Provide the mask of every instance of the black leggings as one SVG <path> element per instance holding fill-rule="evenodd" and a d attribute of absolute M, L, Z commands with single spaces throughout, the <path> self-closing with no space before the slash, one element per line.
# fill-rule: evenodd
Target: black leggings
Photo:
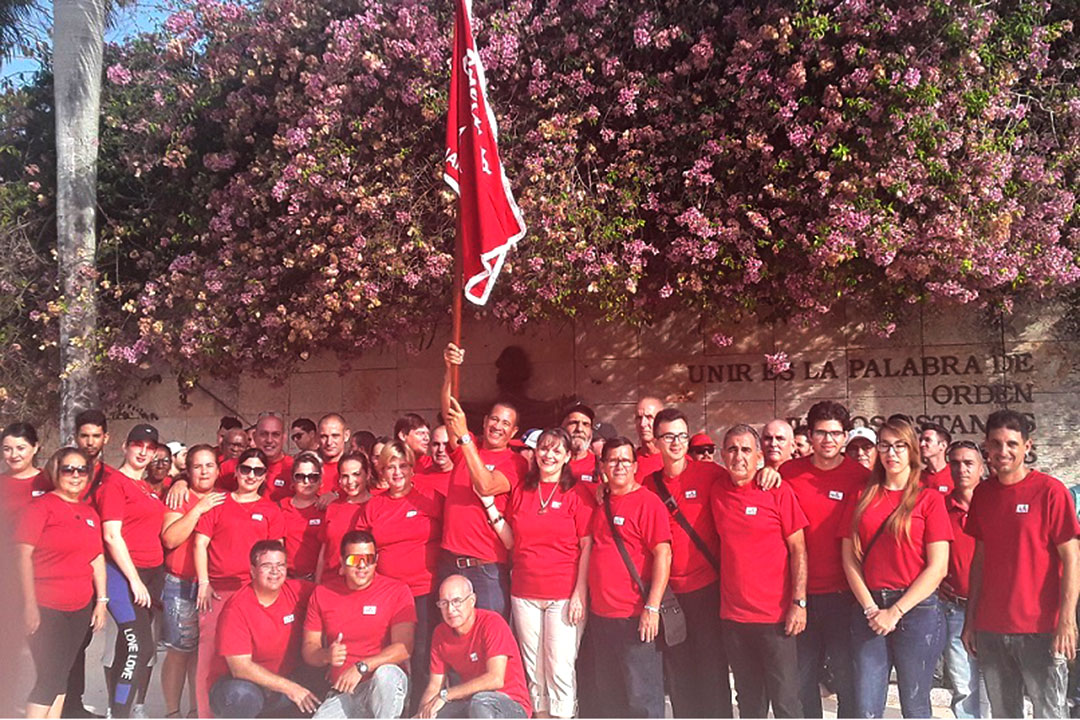
<path fill-rule="evenodd" d="M 89 626 L 95 602 L 92 600 L 86 607 L 75 611 L 62 611 L 39 606 L 40 624 L 36 632 L 28 637 L 28 641 L 36 671 L 36 682 L 28 697 L 28 703 L 46 706 L 52 705 L 56 697 L 65 693 L 68 675 Z"/>
<path fill-rule="evenodd" d="M 134 598 L 127 580 L 114 564 L 106 563 L 106 575 L 109 600 L 108 609 L 118 627 L 114 658 L 109 681 L 111 692 L 110 707 L 113 718 L 129 718 L 132 703 L 137 701 L 138 691 L 148 683 L 151 670 L 149 663 L 156 650 L 152 626 L 152 609 L 135 605 Z M 160 598 L 163 589 L 164 577 L 163 565 L 152 568 L 137 568 L 139 576 L 152 598 Z"/>

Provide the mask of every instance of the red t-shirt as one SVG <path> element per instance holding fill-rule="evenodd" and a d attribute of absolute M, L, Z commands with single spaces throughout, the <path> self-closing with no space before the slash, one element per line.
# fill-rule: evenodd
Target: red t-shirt
<path fill-rule="evenodd" d="M 920 491 L 912 512 L 909 536 L 903 533 L 898 537 L 886 528 L 866 556 L 864 551 L 862 570 L 864 580 L 869 590 L 891 589 L 896 590 L 907 589 L 927 564 L 926 546 L 931 542 L 952 541 L 953 533 L 945 507 L 944 496 L 935 491 Z M 864 512 L 859 521 L 858 530 L 861 546 L 865 548 L 880 526 L 900 504 L 904 490 L 884 490 Z M 837 537 L 841 539 L 851 537 L 850 532 L 859 496 L 852 496 L 847 502 Z"/>
<path fill-rule="evenodd" d="M 587 483 L 595 483 L 600 481 L 599 475 L 597 470 L 598 464 L 596 456 L 589 452 L 583 458 L 575 460 L 571 460 L 569 464 L 571 472 L 576 480 Z"/>
<path fill-rule="evenodd" d="M 322 547 L 320 533 L 326 514 L 326 510 L 321 510 L 314 504 L 304 508 L 295 508 L 292 497 L 281 500 L 281 508 L 285 530 L 285 544 L 289 572 L 298 575 L 309 575 L 315 572 L 319 553 Z"/>
<path fill-rule="evenodd" d="M 953 540 L 950 550 L 947 576 L 941 586 L 951 595 L 966 599 L 969 593 L 969 582 L 970 570 L 976 545 L 976 540 L 965 532 L 969 509 L 950 494 L 945 499 L 946 508 L 953 531 Z"/>
<path fill-rule="evenodd" d="M 637 462 L 638 467 L 635 478 L 639 483 L 643 483 L 645 477 L 658 470 L 662 470 L 663 466 L 663 459 L 659 452 L 650 454 L 644 454 L 644 451 L 638 449 Z"/>
<path fill-rule="evenodd" d="M 984 543 L 985 570 L 976 612 L 976 630 L 1003 633 L 1045 633 L 1054 631 L 1057 623 L 1060 598 L 1061 563 L 1057 547 L 1080 534 L 1080 529 L 1071 495 L 1063 483 L 1044 473 L 1033 470 L 1021 482 L 1005 487 L 994 476 L 980 483 L 975 489 L 965 530 L 968 534 Z"/>
<path fill-rule="evenodd" d="M 249 554 L 252 547 L 258 541 L 272 539 L 282 539 L 285 533 L 284 521 L 279 506 L 263 496 L 254 502 L 238 503 L 230 493 L 224 502 L 200 517 L 195 531 L 210 538 L 208 553 L 208 572 L 211 582 L 220 589 L 237 589 L 250 578 L 250 565 Z"/>
<path fill-rule="evenodd" d="M 393 498 L 384 493 L 372 497 L 363 507 L 357 519 L 357 527 L 371 531 L 376 540 L 378 549 L 378 572 L 386 576 L 406 583 L 414 596 L 426 595 L 434 589 L 442 527 L 443 496 L 415 485 L 405 497 Z"/>
<path fill-rule="evenodd" d="M 508 562 L 508 553 L 504 545 L 488 522 L 487 514 L 473 488 L 471 477 L 462 451 L 458 448 L 453 455 L 454 469 L 451 474 L 444 510 L 443 534 L 441 547 L 451 553 L 504 564 Z M 510 495 L 519 485 L 527 470 L 527 463 L 523 457 L 509 449 L 494 451 L 480 448 L 479 453 L 482 461 L 489 470 L 499 470 L 510 483 L 510 492 L 495 496 L 494 501 L 499 513 L 505 515 Z"/>
<path fill-rule="evenodd" d="M 710 501 L 714 486 L 722 477 L 722 469 L 713 462 L 698 462 L 688 458 L 685 470 L 677 477 L 664 477 L 664 483 L 689 523 L 716 558 L 719 551 L 719 541 L 710 506 Z M 671 587 L 675 593 L 688 593 L 702 588 L 718 580 L 716 571 L 697 546 L 669 512 L 669 518 L 672 535 Z M 661 497 L 653 480 L 655 472 L 644 479 L 643 485 Z"/>
<path fill-rule="evenodd" d="M 164 557 L 160 536 L 166 507 L 145 481 L 132 479 L 117 470 L 106 476 L 97 492 L 96 503 L 102 522 L 122 521 L 121 532 L 134 565 L 139 568 L 152 568 L 162 565 Z"/>
<path fill-rule="evenodd" d="M 638 587 L 631 577 L 614 540 L 602 502 L 594 511 L 590 523 L 593 544 L 588 571 L 588 584 L 592 612 L 602 617 L 621 618 L 636 617 L 642 613 L 644 602 Z M 653 549 L 662 542 L 671 542 L 672 538 L 667 509 L 655 494 L 643 487 L 624 495 L 610 495 L 612 515 L 630 557 L 647 588 L 651 585 Z"/>
<path fill-rule="evenodd" d="M 433 466 L 433 458 L 429 455 L 421 455 L 416 458 L 414 469 L 414 473 L 427 473 Z"/>
<path fill-rule="evenodd" d="M 350 503 L 340 499 L 327 506 L 326 513 L 319 532 L 319 538 L 324 554 L 324 568 L 323 579 L 327 578 L 330 573 L 335 574 L 340 565 L 340 544 L 346 533 L 357 528 L 357 522 L 360 516 L 361 509 L 365 503 Z"/>
<path fill-rule="evenodd" d="M 94 595 L 92 561 L 103 553 L 103 546 L 100 520 L 96 511 L 85 503 L 70 503 L 51 492 L 32 500 L 20 514 L 14 541 L 33 546 L 32 558 L 36 599 L 39 606 L 61 611 L 73 611 L 83 609 Z"/>
<path fill-rule="evenodd" d="M 443 622 L 437 626 L 432 636 L 430 670 L 432 674 L 446 675 L 450 669 L 465 683 L 487 672 L 487 659 L 504 655 L 507 659 L 503 686 L 500 691 L 522 706 L 528 717 L 532 717 L 532 708 L 524 676 L 518 645 L 506 621 L 497 612 L 476 608 L 475 624 L 466 635 L 460 635 Z"/>
<path fill-rule="evenodd" d="M 254 663 L 274 674 L 287 677 L 298 664 L 303 633 L 303 625 L 309 598 L 315 586 L 310 582 L 289 578 L 282 586 L 276 600 L 269 606 L 262 606 L 250 584 L 244 586 L 227 600 L 219 615 L 215 643 L 216 653 L 210 675 L 209 688 L 219 678 L 229 673 L 225 658 L 231 656 L 251 656 Z"/>
<path fill-rule="evenodd" d="M 805 530 L 808 564 L 807 594 L 818 594 L 848 591 L 849 587 L 842 567 L 841 546 L 838 534 L 849 535 L 850 527 L 841 528 L 840 524 L 848 499 L 860 495 L 871 473 L 848 456 L 833 470 L 821 470 L 814 466 L 811 456 L 791 460 L 781 465 L 779 471 L 784 482 L 791 486 L 809 523 Z"/>
<path fill-rule="evenodd" d="M 789 548 L 786 541 L 791 535 L 806 527 L 808 522 L 791 486 L 786 483 L 771 490 L 763 490 L 752 480 L 742 486 L 737 486 L 725 469 L 721 469 L 722 477 L 714 488 L 711 504 L 714 520 L 720 536 L 721 588 L 720 616 L 727 620 L 745 623 L 775 623 L 783 621 L 792 603 Z"/>
<path fill-rule="evenodd" d="M 33 499 L 40 497 L 52 491 L 55 487 L 46 473 L 42 470 L 36 475 L 26 479 L 18 479 L 6 474 L 0 475 L 0 502 L 8 517 L 14 518 L 26 508 Z"/>
<path fill-rule="evenodd" d="M 337 492 L 341 494 L 338 486 L 339 468 L 338 470 L 339 462 L 336 460 L 332 461 L 324 461 L 322 468 L 322 478 L 320 494 L 325 494 L 329 492 Z"/>
<path fill-rule="evenodd" d="M 321 632 L 327 644 L 342 634 L 347 653 L 345 664 L 339 667 L 330 667 L 331 681 L 335 680 L 350 666 L 364 658 L 377 654 L 390 644 L 392 626 L 402 623 L 417 623 L 417 617 L 412 593 L 406 584 L 376 573 L 371 584 L 360 590 L 350 590 L 341 576 L 335 576 L 316 587 L 309 602 L 303 630 Z"/>
<path fill-rule="evenodd" d="M 166 571 L 177 577 L 189 580 L 195 580 L 197 576 L 194 565 L 194 529 L 186 540 L 174 549 L 165 551 L 165 567 Z M 189 511 L 202 500 L 193 493 L 189 493 L 187 501 L 176 511 L 183 515 Z M 167 513 L 173 511 L 167 509 Z"/>
<path fill-rule="evenodd" d="M 937 491 L 943 495 L 948 495 L 954 490 L 954 482 L 952 478 L 950 467 L 946 464 L 941 470 L 932 473 L 926 470 L 922 472 L 921 482 L 923 486 Z"/>
<path fill-rule="evenodd" d="M 542 485 L 531 489 L 520 487 L 513 493 L 506 513 L 515 539 L 512 558 L 511 593 L 516 597 L 545 600 L 564 600 L 570 597 L 576 584 L 578 564 L 580 559 L 580 538 L 590 535 L 589 524 L 596 505 L 594 486 L 578 483 L 565 492 L 556 483 Z M 546 509 L 541 510 L 541 499 L 546 503 Z"/>
<path fill-rule="evenodd" d="M 292 472 L 294 457 L 284 454 L 281 458 L 268 464 L 262 492 L 272 500 L 278 502 L 287 497 L 291 497 L 293 493 Z M 238 459 L 230 459 L 221 464 L 217 486 L 220 491 L 232 492 L 237 490 L 238 486 L 235 474 L 238 463 Z"/>
<path fill-rule="evenodd" d="M 431 465 L 422 471 L 417 470 L 414 476 L 413 481 L 417 486 L 435 491 L 445 498 L 448 493 L 448 488 L 452 470 L 444 471 L 438 470 L 436 465 Z"/>

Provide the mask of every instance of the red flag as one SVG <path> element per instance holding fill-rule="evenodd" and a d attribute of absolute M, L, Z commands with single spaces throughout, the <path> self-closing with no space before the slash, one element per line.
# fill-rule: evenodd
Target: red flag
<path fill-rule="evenodd" d="M 504 172 L 497 145 L 497 126 L 493 111 L 487 101 L 484 70 L 476 48 L 471 25 L 471 0 L 456 0 L 455 23 L 444 173 L 444 179 L 459 197 L 458 228 L 462 258 L 465 297 L 476 305 L 485 305 L 509 250 L 525 235 L 526 227 Z"/>

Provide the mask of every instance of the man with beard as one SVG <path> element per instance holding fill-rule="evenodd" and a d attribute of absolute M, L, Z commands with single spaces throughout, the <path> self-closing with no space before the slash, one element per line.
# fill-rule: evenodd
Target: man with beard
<path fill-rule="evenodd" d="M 564 415 L 561 425 L 571 437 L 571 458 L 569 466 L 576 480 L 583 482 L 593 483 L 599 480 L 597 470 L 597 458 L 591 451 L 595 413 L 590 407 L 580 403 L 571 407 Z"/>

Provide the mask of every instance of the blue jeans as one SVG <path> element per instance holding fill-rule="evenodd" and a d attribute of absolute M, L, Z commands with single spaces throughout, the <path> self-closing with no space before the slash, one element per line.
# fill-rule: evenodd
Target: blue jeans
<path fill-rule="evenodd" d="M 196 605 L 198 587 L 196 581 L 181 578 L 166 572 L 164 579 L 164 586 L 161 598 L 163 606 L 163 644 L 169 649 L 186 653 L 194 652 L 198 648 L 199 628 L 198 611 Z"/>
<path fill-rule="evenodd" d="M 805 630 L 796 637 L 797 642 L 801 706 L 804 716 L 810 718 L 822 718 L 822 709 L 820 687 L 826 663 L 831 671 L 832 680 L 831 685 L 837 696 L 838 705 L 837 716 L 841 718 L 854 717 L 855 708 L 850 626 L 852 609 L 856 604 L 853 594 L 849 591 L 832 593 L 812 594 L 807 597 L 807 624 Z"/>
<path fill-rule="evenodd" d="M 610 718 L 628 717 L 641 718 L 663 718 L 665 712 L 662 656 L 656 642 L 642 642 L 638 634 L 639 618 L 606 618 L 591 613 L 588 621 L 596 655 L 594 666 L 594 686 L 597 692 L 597 717 Z"/>
<path fill-rule="evenodd" d="M 360 683 L 353 692 L 333 694 L 324 701 L 314 713 L 313 718 L 400 718 L 404 712 L 408 691 L 408 677 L 401 667 L 391 664 L 378 667 L 369 679 Z"/>
<path fill-rule="evenodd" d="M 495 691 L 481 691 L 466 699 L 461 699 L 447 702 L 437 714 L 437 718 L 527 718 L 526 709 L 503 692 Z"/>
<path fill-rule="evenodd" d="M 479 566 L 459 568 L 454 560 L 459 557 L 444 550 L 440 555 L 438 571 L 440 582 L 451 575 L 461 575 L 469 579 L 472 584 L 476 598 L 476 607 L 497 612 L 509 623 L 510 619 L 510 577 L 508 565 L 490 562 Z"/>
<path fill-rule="evenodd" d="M 224 718 L 289 717 L 293 718 L 305 716 L 293 702 L 284 694 L 268 690 L 250 681 L 233 678 L 230 674 L 216 680 L 209 693 L 210 707 L 215 717 Z M 325 688 L 322 678 L 325 669 L 302 665 L 290 675 L 290 679 L 303 685 L 317 695 L 321 695 Z"/>
<path fill-rule="evenodd" d="M 930 694 L 935 666 L 943 651 L 945 636 L 944 617 L 936 593 L 906 612 L 892 633 L 880 637 L 871 630 L 861 608 L 856 603 L 851 614 L 851 634 L 855 684 L 856 716 L 862 718 L 882 718 L 884 713 L 891 668 L 896 667 L 902 715 L 906 718 L 927 718 L 932 716 Z M 884 609 L 890 607 L 904 594 L 904 590 L 876 590 L 871 593 L 878 607 Z"/>
<path fill-rule="evenodd" d="M 985 682 L 982 677 L 977 659 L 966 651 L 961 640 L 961 635 L 965 619 L 966 611 L 964 606 L 943 598 L 942 603 L 946 626 L 946 642 L 944 654 L 944 665 L 953 689 L 951 708 L 957 718 L 990 718 L 989 704 Z"/>
<path fill-rule="evenodd" d="M 975 639 L 993 717 L 1023 717 L 1024 709 L 1023 697 L 1026 693 L 1033 703 L 1034 717 L 1061 718 L 1069 716 L 1066 698 L 1067 662 L 1064 656 L 1053 652 L 1053 633 L 1005 634 L 979 631 Z"/>

